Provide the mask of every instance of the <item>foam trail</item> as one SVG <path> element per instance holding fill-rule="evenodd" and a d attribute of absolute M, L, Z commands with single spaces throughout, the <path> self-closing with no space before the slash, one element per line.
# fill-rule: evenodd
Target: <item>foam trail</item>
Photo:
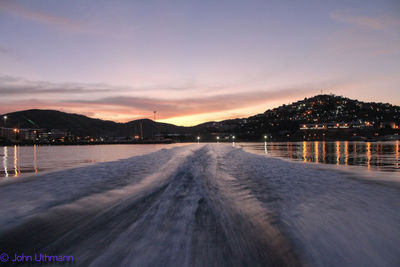
<path fill-rule="evenodd" d="M 368 258 L 376 257 L 374 263 L 390 266 L 400 259 L 396 250 L 400 246 L 400 242 L 389 235 L 399 232 L 399 215 L 384 206 L 387 202 L 399 199 L 398 189 L 368 184 L 346 178 L 340 173 L 308 169 L 301 165 L 250 154 L 238 149 L 222 145 L 192 145 L 183 147 L 178 147 L 124 160 L 25 178 L 19 181 L 0 185 L 0 249 L 11 254 L 20 253 L 27 255 L 39 252 L 56 255 L 74 255 L 76 265 L 85 266 L 290 266 L 309 265 L 322 266 L 337 265 L 348 266 L 367 263 Z M 333 235 L 345 236 L 358 227 L 358 239 L 363 245 L 355 244 L 350 240 L 344 243 Z M 382 219 L 370 220 L 362 211 L 366 206 Z M 372 204 L 366 195 L 351 196 L 355 192 L 376 195 Z M 384 229 L 378 229 L 384 219 L 386 224 Z M 384 258 L 377 255 L 381 251 L 386 251 Z M 373 241 L 379 241 L 379 246 L 374 246 Z M 391 203 L 391 208 L 399 206 L 395 203 Z M 371 228 L 379 232 L 370 234 Z M 319 178 L 323 174 L 330 179 Z M 346 211 L 337 209 L 341 205 Z"/>

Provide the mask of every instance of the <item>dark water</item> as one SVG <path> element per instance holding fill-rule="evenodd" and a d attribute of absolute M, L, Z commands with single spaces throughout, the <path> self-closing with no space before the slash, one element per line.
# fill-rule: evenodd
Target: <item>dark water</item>
<path fill-rule="evenodd" d="M 105 145 L 71 146 L 10 146 L 0 147 L 0 177 L 18 177 L 25 174 L 36 174 L 46 171 L 63 169 L 91 164 L 101 162 L 107 162 L 150 153 L 166 147 L 179 146 L 180 144 L 167 145 L 163 144 L 147 145 Z"/>
<path fill-rule="evenodd" d="M 254 188 L 259 189 L 261 185 L 248 179 L 248 175 L 240 174 L 243 169 L 244 160 L 255 158 L 264 161 L 269 160 L 222 145 L 204 145 L 200 144 L 160 150 L 156 152 L 119 161 L 109 162 L 40 175 L 40 179 L 28 179 L 0 184 L 0 252 L 9 255 L 11 260 L 14 255 L 32 255 L 36 253 L 74 256 L 74 266 L 132 266 L 136 267 L 149 266 L 213 266 L 217 267 L 262 266 L 300 266 L 299 260 L 292 250 L 291 246 L 279 229 L 273 215 L 266 205 L 271 202 L 270 195 L 258 191 L 253 193 Z M 54 262 L 48 262 L 52 267 Z"/>
<path fill-rule="evenodd" d="M 53 155 L 40 148 L 36 151 L 37 167 L 67 163 L 74 159 L 110 159 L 138 153 L 142 155 L 125 159 L 47 173 L 26 179 L 3 178 L 5 182 L 0 184 L 0 253 L 12 257 L 16 254 L 32 255 L 38 254 L 74 256 L 74 266 L 216 266 L 291 266 L 399 266 L 400 228 L 400 188 L 392 183 L 369 183 L 351 178 L 349 173 L 323 168 L 310 168 L 306 165 L 258 155 L 256 153 L 266 154 L 264 149 L 250 154 L 226 144 L 195 144 L 150 152 L 159 147 L 143 146 L 118 146 L 78 147 L 53 147 Z M 32 148 L 10 148 L 11 161 L 23 162 L 20 158 L 32 159 Z M 260 144 L 243 144 L 251 148 L 259 148 Z M 378 180 L 383 175 L 379 172 L 371 172 Z M 40 152 L 43 163 L 38 162 Z M 325 153 L 329 151 L 325 143 Z M 49 266 L 56 265 L 48 261 Z"/>
<path fill-rule="evenodd" d="M 154 152 L 160 149 L 169 147 L 187 145 L 185 144 L 172 144 L 168 145 L 160 144 L 155 145 L 103 145 L 81 146 L 32 146 L 22 147 L 16 146 L 0 147 L 0 177 L 18 177 L 25 174 L 33 174 L 40 173 L 45 171 L 63 169 L 91 164 L 93 163 L 113 161 Z M 293 142 L 243 143 L 237 143 L 234 145 L 244 147 L 246 150 L 258 154 L 268 154 L 273 156 L 289 158 L 298 161 L 344 165 L 353 165 L 364 166 L 370 170 L 376 170 L 394 172 L 400 172 L 400 162 L 399 141 L 387 142 L 350 142 L 346 141 L 328 142 L 310 142 Z"/>
<path fill-rule="evenodd" d="M 259 154 L 268 154 L 273 156 L 289 158 L 295 160 L 306 162 L 310 162 L 341 165 L 354 165 L 363 166 L 370 170 L 376 170 L 394 172 L 400 172 L 400 162 L 399 141 L 383 142 L 361 142 L 339 141 L 333 142 L 311 141 L 306 141 L 302 142 L 279 142 L 257 143 L 240 143 L 235 144 L 244 148 L 249 151 Z"/>

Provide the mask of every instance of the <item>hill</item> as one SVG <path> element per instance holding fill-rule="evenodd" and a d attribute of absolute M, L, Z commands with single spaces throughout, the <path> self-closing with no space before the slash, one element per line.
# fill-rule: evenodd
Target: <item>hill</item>
<path fill-rule="evenodd" d="M 385 127 L 391 124 L 396 125 L 400 125 L 400 107 L 385 103 L 368 103 L 350 99 L 345 97 L 325 94 L 326 95 L 318 95 L 272 109 L 268 110 L 263 113 L 240 120 L 232 130 L 246 136 L 259 135 L 265 133 L 270 133 L 275 136 L 291 134 L 295 134 L 303 124 L 319 124 L 334 123 L 354 125 L 360 126 L 365 125 L 371 126 L 373 129 Z"/>
<path fill-rule="evenodd" d="M 90 118 L 83 115 L 67 113 L 54 110 L 49 110 L 31 109 L 33 110 L 28 110 L 5 114 L 3 115 L 7 115 L 7 127 L 47 129 L 48 130 L 55 129 L 65 131 L 77 136 L 91 136 L 95 137 L 102 136 L 130 136 L 139 135 L 142 131 L 144 138 L 150 138 L 153 134 L 154 129 L 158 133 L 183 133 L 185 127 L 181 127 L 170 124 L 162 123 L 154 123 L 152 120 L 146 119 L 137 120 L 126 123 L 119 123 L 105 120 Z"/>
<path fill-rule="evenodd" d="M 216 135 L 226 136 L 235 135 L 243 139 L 250 140 L 258 139 L 266 134 L 276 139 L 288 136 L 292 136 L 298 139 L 303 137 L 303 132 L 300 131 L 301 125 L 310 124 L 345 123 L 360 128 L 366 125 L 370 126 L 368 134 L 376 133 L 380 129 L 400 125 L 400 107 L 385 103 L 368 103 L 339 96 L 322 94 L 275 108 L 247 118 L 233 119 L 216 122 L 208 122 L 191 127 L 184 127 L 171 124 L 154 122 L 148 119 L 135 120 L 127 123 L 119 123 L 91 118 L 77 114 L 73 114 L 52 110 L 41 110 L 35 109 L 16 112 L 7 114 L 7 125 L 11 127 L 26 128 L 57 129 L 65 131 L 77 136 L 110 137 L 122 137 L 139 135 L 143 134 L 143 138 L 152 138 L 154 133 L 165 136 L 169 134 L 194 135 L 200 135 L 205 138 L 214 139 Z M 349 136 L 349 133 L 343 132 L 342 137 Z"/>
<path fill-rule="evenodd" d="M 264 114 L 267 120 L 287 120 L 298 121 L 302 123 L 311 122 L 344 122 L 367 121 L 374 122 L 399 121 L 400 107 L 385 103 L 368 103 L 339 96 L 333 95 L 318 95 L 316 96 L 295 102 L 289 105 L 283 105 L 277 108 L 271 110 L 267 110 Z"/>

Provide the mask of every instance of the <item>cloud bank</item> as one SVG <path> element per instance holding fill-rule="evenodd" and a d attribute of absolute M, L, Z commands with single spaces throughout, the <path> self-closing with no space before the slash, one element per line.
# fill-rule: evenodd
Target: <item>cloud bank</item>
<path fill-rule="evenodd" d="M 57 83 L 42 81 L 33 81 L 11 76 L 0 76 L 0 113 L 6 113 L 14 111 L 33 108 L 48 109 L 55 109 L 84 114 L 120 121 L 127 121 L 131 119 L 147 117 L 151 114 L 153 110 L 158 110 L 158 119 L 169 119 L 178 117 L 212 113 L 225 112 L 265 104 L 265 110 L 269 102 L 281 100 L 283 104 L 288 97 L 302 97 L 318 91 L 314 88 L 285 88 L 274 90 L 259 90 L 234 92 L 227 90 L 217 91 L 212 95 L 192 95 L 185 93 L 179 94 L 185 87 L 163 85 L 160 89 L 155 86 L 133 88 L 129 87 L 115 87 L 104 84 Z M 147 97 L 139 96 L 139 91 L 142 95 L 149 88 L 153 90 L 168 91 L 175 88 L 180 96 L 172 98 L 162 97 Z"/>

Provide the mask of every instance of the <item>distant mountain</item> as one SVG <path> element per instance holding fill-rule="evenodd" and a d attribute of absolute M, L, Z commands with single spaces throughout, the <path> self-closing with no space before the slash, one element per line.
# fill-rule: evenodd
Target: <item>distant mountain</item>
<path fill-rule="evenodd" d="M 217 134 L 223 136 L 234 134 L 244 140 L 251 140 L 258 139 L 267 134 L 274 138 L 287 140 L 287 134 L 297 140 L 303 137 L 303 132 L 299 131 L 301 125 L 305 124 L 338 123 L 346 123 L 354 125 L 371 125 L 369 134 L 365 131 L 362 133 L 368 136 L 380 131 L 384 134 L 389 134 L 394 131 L 383 131 L 383 128 L 389 128 L 393 125 L 400 126 L 400 107 L 386 103 L 368 103 L 330 94 L 318 95 L 265 111 L 264 113 L 255 115 L 247 118 L 236 119 L 207 123 L 197 126 L 197 131 L 202 134 L 211 133 Z M 346 138 L 350 133 L 342 132 L 340 138 Z"/>
<path fill-rule="evenodd" d="M 299 128 L 301 124 L 310 123 L 349 123 L 358 124 L 369 123 L 376 128 L 383 123 L 392 122 L 400 126 L 400 107 L 385 103 L 368 103 L 339 96 L 325 94 L 316 96 L 268 110 L 261 114 L 245 118 L 225 120 L 218 122 L 208 122 L 191 127 L 184 127 L 171 124 L 154 122 L 148 119 L 135 120 L 127 123 L 119 123 L 86 117 L 82 115 L 66 113 L 58 111 L 33 109 L 6 114 L 8 116 L 7 123 L 9 127 L 29 128 L 56 129 L 67 131 L 78 136 L 130 136 L 143 134 L 144 138 L 151 138 L 154 132 L 162 135 L 171 134 L 199 134 L 203 136 L 224 135 L 234 134 L 249 139 L 255 138 L 267 133 L 277 137 L 295 133 L 299 134 Z"/>
<path fill-rule="evenodd" d="M 299 101 L 293 103 L 289 105 L 283 105 L 277 108 L 271 110 L 267 110 L 263 115 L 270 121 L 283 120 L 289 120 L 298 121 L 302 123 L 309 122 L 352 122 L 361 120 L 364 121 L 378 122 L 391 121 L 398 121 L 400 114 L 400 107 L 385 103 L 368 103 L 330 94 L 331 95 L 319 95 Z"/>
<path fill-rule="evenodd" d="M 380 127 L 382 123 L 387 123 L 392 122 L 398 125 L 400 124 L 400 107 L 386 103 L 368 103 L 330 94 L 329 95 L 323 94 L 301 100 L 293 103 L 268 110 L 263 113 L 240 120 L 236 126 L 232 130 L 247 136 L 258 135 L 265 133 L 272 133 L 276 136 L 285 134 L 292 134 L 297 133 L 301 124 L 317 123 L 346 123 L 361 124 L 368 123 L 376 128 Z M 221 123 L 226 124 L 226 122 Z"/>
<path fill-rule="evenodd" d="M 152 120 L 146 119 L 137 120 L 126 123 L 118 123 L 111 121 L 90 118 L 83 115 L 67 113 L 53 110 L 45 110 L 33 109 L 6 114 L 8 118 L 6 123 L 8 127 L 45 129 L 49 130 L 53 129 L 57 129 L 69 132 L 77 136 L 128 136 L 139 135 L 142 131 L 145 138 L 150 138 L 153 134 L 153 130 L 156 133 L 185 133 L 185 127 L 181 127 L 170 124 L 162 123 L 156 123 L 154 124 Z"/>

